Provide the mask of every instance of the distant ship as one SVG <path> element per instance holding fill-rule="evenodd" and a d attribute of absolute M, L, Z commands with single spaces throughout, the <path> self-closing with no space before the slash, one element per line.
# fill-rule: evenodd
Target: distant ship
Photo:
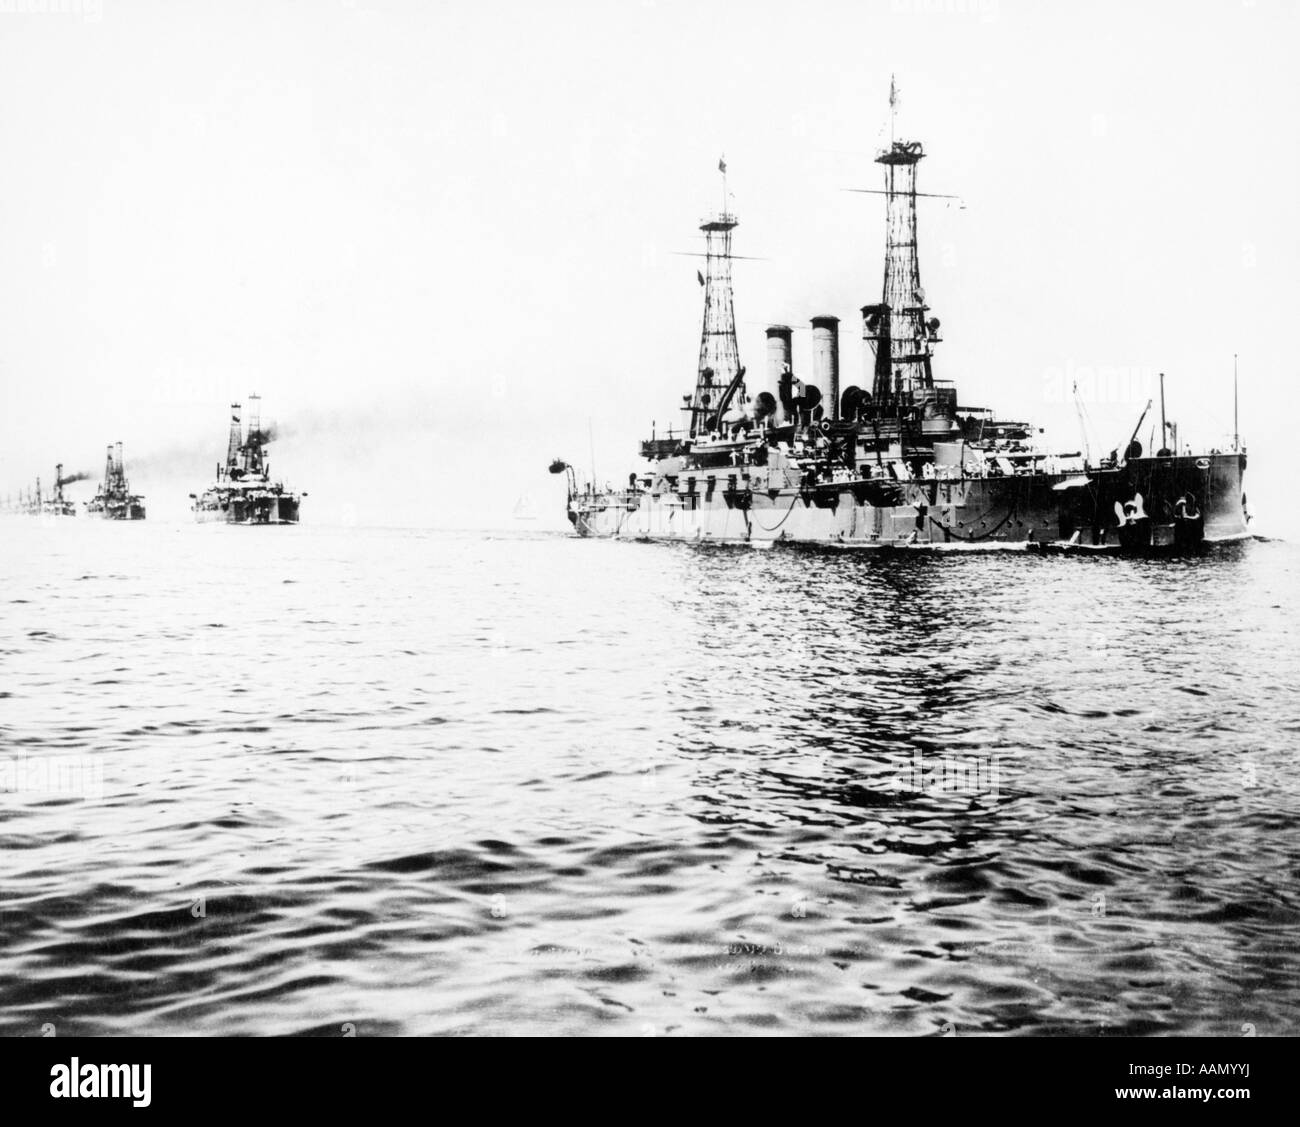
<path fill-rule="evenodd" d="M 86 503 L 87 515 L 114 520 L 143 520 L 147 515 L 142 496 L 131 493 L 125 474 L 121 442 L 117 442 L 116 447 L 108 445 L 104 477 L 94 498 Z"/>
<path fill-rule="evenodd" d="M 34 489 L 19 490 L 17 497 L 8 496 L 0 506 L 0 513 L 14 515 L 74 517 L 77 511 L 74 503 L 64 496 L 63 486 L 84 480 L 89 476 L 83 472 L 64 477 L 62 463 L 56 466 L 54 491 L 47 496 L 43 491 L 40 478 L 36 477 Z"/>
<path fill-rule="evenodd" d="M 29 515 L 40 510 L 33 507 L 30 491 L 20 488 L 16 495 L 10 494 L 6 496 L 3 503 L 0 507 L 0 512 L 9 515 Z"/>
<path fill-rule="evenodd" d="M 63 485 L 83 480 L 88 475 L 82 474 L 75 474 L 67 477 L 63 476 L 63 464 L 58 464 L 56 469 L 54 490 L 50 496 L 42 498 L 39 477 L 36 486 L 37 508 L 41 516 L 75 517 L 77 511 L 74 503 L 64 497 Z"/>
<path fill-rule="evenodd" d="M 518 499 L 513 510 L 513 519 L 521 521 L 532 521 L 538 519 L 538 515 L 535 502 L 530 495 L 525 494 Z"/>
<path fill-rule="evenodd" d="M 260 398 L 254 394 L 250 399 L 250 417 L 247 435 L 243 432 L 240 403 L 233 404 L 226 459 L 224 464 L 217 464 L 215 483 L 198 496 L 191 494 L 196 521 L 254 525 L 298 523 L 299 517 L 300 495 L 285 489 L 281 482 L 272 478 L 265 450 L 272 436 L 260 426 Z"/>
<path fill-rule="evenodd" d="M 86 473 L 75 473 L 68 477 L 64 477 L 64 468 L 61 464 L 55 466 L 55 491 L 47 497 L 40 496 L 40 477 L 36 478 L 36 501 L 42 516 L 77 516 L 77 506 L 64 497 L 64 485 L 72 485 L 74 481 L 86 481 Z"/>
<path fill-rule="evenodd" d="M 579 536 L 754 544 L 801 543 L 860 548 L 995 547 L 1067 551 L 1137 551 L 1194 549 L 1203 544 L 1249 538 L 1243 478 L 1248 458 L 1236 432 L 1224 448 L 1179 449 L 1177 427 L 1165 420 L 1162 376 L 1159 439 L 1145 452 L 1137 434 L 1153 405 L 1149 401 L 1127 441 L 1094 462 L 1084 438 L 1083 451 L 1055 452 L 1039 449 L 1036 426 L 959 403 L 956 385 L 933 375 L 932 356 L 941 332 L 921 286 L 916 231 L 916 169 L 924 154 L 920 142 L 893 141 L 876 159 L 884 173 L 887 231 L 883 294 L 862 308 L 862 337 L 870 346 L 861 386 L 840 387 L 839 318 L 825 314 L 811 318 L 812 372 L 802 379 L 792 371 L 791 327 L 774 324 L 767 329 L 767 371 L 752 399 L 738 354 L 731 283 L 731 240 L 738 221 L 728 208 L 704 220 L 705 254 L 703 330 L 694 392 L 684 397 L 684 425 L 641 442 L 642 465 L 620 489 L 580 481 L 573 465 L 556 458 L 550 471 L 568 475 L 567 516 Z"/>

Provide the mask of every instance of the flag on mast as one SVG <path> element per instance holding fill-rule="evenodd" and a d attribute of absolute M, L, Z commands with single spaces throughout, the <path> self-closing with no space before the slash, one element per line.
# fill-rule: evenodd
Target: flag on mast
<path fill-rule="evenodd" d="M 726 169 L 725 158 L 720 158 L 718 164 L 718 168 L 721 173 L 726 174 Z"/>
<path fill-rule="evenodd" d="M 705 286 L 705 280 L 703 275 L 697 268 L 697 278 L 700 286 Z"/>

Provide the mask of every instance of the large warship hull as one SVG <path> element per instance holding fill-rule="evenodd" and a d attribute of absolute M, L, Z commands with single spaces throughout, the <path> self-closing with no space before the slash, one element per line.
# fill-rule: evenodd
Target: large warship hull
<path fill-rule="evenodd" d="M 762 468 L 704 471 L 678 479 L 675 489 L 576 494 L 569 504 L 569 518 L 579 536 L 745 544 L 802 543 L 861 548 L 1003 548 L 1117 551 L 1193 550 L 1204 544 L 1244 539 L 1249 536 L 1243 491 L 1244 453 L 1217 453 L 1199 457 L 1137 458 L 1115 468 L 1093 468 L 1077 473 L 1053 473 L 900 481 L 877 478 L 802 484 L 790 483 L 788 471 Z"/>
<path fill-rule="evenodd" d="M 146 510 L 144 505 L 134 502 L 116 502 L 104 503 L 98 499 L 87 506 L 87 515 L 99 519 L 126 521 L 144 520 L 146 516 Z"/>
<path fill-rule="evenodd" d="M 71 502 L 61 501 L 46 501 L 41 504 L 39 514 L 44 517 L 76 517 L 76 508 Z"/>
<path fill-rule="evenodd" d="M 242 499 L 230 498 L 223 504 L 215 498 L 202 497 L 195 509 L 196 521 L 200 523 L 220 523 L 242 525 L 278 525 L 299 523 L 299 499 L 289 494 L 264 498 Z"/>

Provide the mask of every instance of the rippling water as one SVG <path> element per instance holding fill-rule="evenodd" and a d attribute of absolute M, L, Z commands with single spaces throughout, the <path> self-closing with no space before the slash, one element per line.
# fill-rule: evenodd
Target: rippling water
<path fill-rule="evenodd" d="M 1294 1032 L 1300 1021 L 1296 743 L 1300 741 L 1300 549 L 1258 542 L 1188 561 L 1152 562 L 988 554 L 908 558 L 582 542 L 555 535 L 7 521 L 0 528 L 0 859 L 0 1033 L 83 1033 L 439 1033 L 1036 1033 Z"/>

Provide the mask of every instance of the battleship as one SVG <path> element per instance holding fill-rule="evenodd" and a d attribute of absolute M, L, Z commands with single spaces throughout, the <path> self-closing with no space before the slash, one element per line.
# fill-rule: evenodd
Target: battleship
<path fill-rule="evenodd" d="M 63 486 L 85 480 L 90 475 L 82 473 L 63 476 L 63 464 L 58 464 L 55 470 L 55 484 L 52 492 L 47 495 L 43 491 L 40 477 L 36 477 L 34 489 L 20 490 L 16 499 L 12 497 L 7 498 L 1 511 L 13 515 L 73 517 L 77 511 L 74 503 L 64 496 Z"/>
<path fill-rule="evenodd" d="M 1182 551 L 1249 537 L 1243 478 L 1248 458 L 1237 433 L 1223 449 L 1178 449 L 1176 429 L 1165 417 L 1162 374 L 1159 445 L 1146 451 L 1137 435 L 1154 404 L 1149 401 L 1128 441 L 1094 460 L 1085 436 L 1081 451 L 1041 450 L 1034 425 L 961 403 L 955 382 L 934 376 L 934 347 L 943 339 L 921 283 L 917 239 L 917 167 L 925 155 L 922 143 L 892 138 L 877 158 L 883 177 L 887 231 L 883 293 L 860 310 L 865 359 L 862 386 L 840 387 L 839 318 L 827 313 L 811 318 L 812 370 L 805 380 L 792 370 L 792 328 L 778 323 L 767 328 L 765 378 L 752 398 L 739 357 L 732 290 L 732 234 L 738 224 L 723 183 L 723 209 L 702 221 L 705 249 L 703 328 L 694 391 L 683 397 L 683 425 L 640 443 L 641 469 L 630 474 L 625 488 L 597 487 L 561 458 L 551 462 L 551 473 L 567 474 L 567 517 L 578 536 L 770 545 L 785 543 L 876 549 L 990 548 L 1050 551 L 1137 552 Z"/>
<path fill-rule="evenodd" d="M 146 515 L 143 496 L 132 494 L 125 474 L 121 443 L 117 442 L 116 447 L 108 445 L 104 477 L 94 498 L 86 503 L 87 515 L 114 520 L 144 520 Z"/>
<path fill-rule="evenodd" d="M 77 511 L 74 503 L 65 497 L 63 489 L 65 485 L 84 480 L 89 475 L 78 473 L 65 477 L 63 473 L 63 464 L 56 465 L 54 489 L 48 497 L 41 498 L 39 480 L 37 484 L 37 494 L 40 514 L 45 516 L 74 517 Z"/>
<path fill-rule="evenodd" d="M 243 429 L 240 403 L 233 404 L 226 459 L 217 465 L 215 482 L 200 495 L 190 494 L 197 521 L 201 523 L 215 522 L 246 525 L 293 524 L 299 521 L 300 495 L 284 488 L 281 482 L 273 478 L 265 449 L 271 440 L 271 432 L 261 427 L 258 395 L 250 397 L 250 418 L 246 435 Z"/>

